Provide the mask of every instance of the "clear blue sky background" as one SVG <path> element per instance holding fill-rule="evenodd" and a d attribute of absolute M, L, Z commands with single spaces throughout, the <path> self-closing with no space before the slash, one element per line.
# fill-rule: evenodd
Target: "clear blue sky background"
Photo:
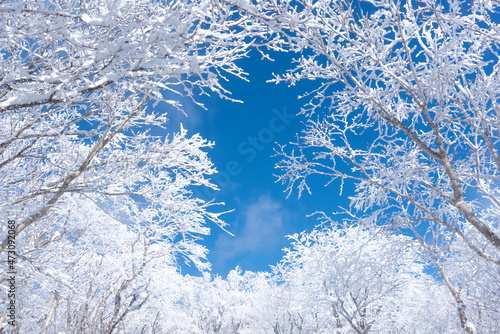
<path fill-rule="evenodd" d="M 273 78 L 272 73 L 283 73 L 292 66 L 290 55 L 274 55 L 275 61 L 261 60 L 258 52 L 253 52 L 238 64 L 249 73 L 248 82 L 232 77 L 223 85 L 232 92 L 232 97 L 244 102 L 238 103 L 222 100 L 214 94 L 210 98 L 200 96 L 197 100 L 205 104 L 207 111 L 187 100 L 182 101 L 187 117 L 172 109 L 165 109 L 170 119 L 169 129 L 179 130 L 179 123 L 183 124 L 190 134 L 199 133 L 206 139 L 215 142 L 215 147 L 207 152 L 220 173 L 212 178 L 221 191 L 198 191 L 196 195 L 206 200 L 214 199 L 218 202 L 225 202 L 226 206 L 213 208 L 220 211 L 235 210 L 222 217 L 229 225 L 228 230 L 236 236 L 231 236 L 211 223 L 212 233 L 201 242 L 210 250 L 208 258 L 212 265 L 212 273 L 225 277 L 229 271 L 239 265 L 243 270 L 260 271 L 269 270 L 269 266 L 277 263 L 283 255 L 282 249 L 291 245 L 285 235 L 311 230 L 318 223 L 317 218 L 306 216 L 316 211 L 323 211 L 328 214 L 338 210 L 338 205 L 347 206 L 348 189 L 344 189 L 343 197 L 339 196 L 339 183 L 333 183 L 325 188 L 326 179 L 312 179 L 312 195 L 304 193 L 299 200 L 295 191 L 287 200 L 284 185 L 276 182 L 277 178 L 273 175 L 280 172 L 273 167 L 280 159 L 274 156 L 275 143 L 286 144 L 295 140 L 295 135 L 303 129 L 305 118 L 301 115 L 294 117 L 306 101 L 297 96 L 315 87 L 317 83 L 306 82 L 290 87 L 286 84 L 265 83 Z M 194 269 L 182 268 L 183 272 L 197 274 Z"/>

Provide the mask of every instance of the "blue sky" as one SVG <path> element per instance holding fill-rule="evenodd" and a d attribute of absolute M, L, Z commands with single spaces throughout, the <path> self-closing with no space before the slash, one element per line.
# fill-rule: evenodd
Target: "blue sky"
<path fill-rule="evenodd" d="M 235 237 L 229 235 L 213 224 L 211 235 L 202 242 L 210 251 L 208 258 L 212 265 L 212 273 L 225 277 L 229 271 L 239 265 L 243 270 L 264 271 L 281 259 L 283 247 L 290 246 L 286 235 L 312 229 L 318 222 L 316 218 L 306 216 L 316 211 L 332 212 L 337 210 L 339 204 L 348 205 L 345 188 L 343 198 L 339 196 L 338 182 L 323 188 L 326 179 L 313 180 L 312 195 L 304 193 L 299 200 L 295 191 L 287 200 L 284 185 L 276 182 L 277 178 L 273 174 L 280 172 L 273 167 L 280 159 L 273 156 L 276 143 L 285 144 L 295 140 L 295 135 L 303 129 L 304 116 L 295 116 L 306 101 L 297 97 L 316 85 L 312 82 L 306 82 L 290 87 L 286 84 L 265 83 L 273 77 L 272 73 L 282 73 L 291 66 L 289 55 L 276 55 L 274 62 L 262 60 L 257 52 L 252 52 L 249 58 L 241 61 L 239 65 L 249 73 L 249 83 L 234 77 L 223 85 L 232 92 L 232 97 L 244 102 L 238 103 L 222 100 L 217 96 L 197 98 L 207 107 L 206 111 L 188 100 L 182 101 L 187 117 L 174 110 L 167 109 L 171 130 L 178 129 L 181 122 L 190 134 L 200 133 L 204 138 L 215 142 L 215 147 L 208 152 L 220 173 L 211 179 L 221 188 L 219 192 L 197 190 L 196 195 L 206 200 L 214 199 L 218 202 L 225 202 L 227 206 L 216 208 L 222 211 L 235 210 L 222 218 L 231 225 L 227 228 Z M 184 273 L 196 274 L 195 270 L 183 268 Z"/>

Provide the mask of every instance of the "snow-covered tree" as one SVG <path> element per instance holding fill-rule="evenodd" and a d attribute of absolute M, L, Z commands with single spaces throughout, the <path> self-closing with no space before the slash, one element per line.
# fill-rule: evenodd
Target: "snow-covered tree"
<path fill-rule="evenodd" d="M 214 204 L 197 198 L 191 193 L 195 186 L 216 188 L 208 179 L 216 171 L 205 150 L 213 145 L 196 134 L 189 136 L 184 128 L 166 130 L 167 121 L 166 112 L 158 111 L 157 106 L 182 109 L 175 97 L 212 93 L 230 99 L 229 93 L 219 82 L 226 74 L 242 78 L 245 74 L 233 62 L 245 56 L 250 44 L 251 29 L 240 29 L 245 23 L 229 6 L 216 1 L 134 1 L 14 0 L 0 2 L 0 209 L 2 218 L 16 221 L 16 242 L 18 277 L 18 301 L 19 332 L 44 332 L 89 333 L 134 332 L 130 320 L 145 310 L 151 310 L 149 301 L 168 297 L 149 290 L 148 285 L 170 275 L 176 257 L 183 257 L 203 270 L 209 266 L 204 260 L 206 250 L 195 242 L 199 237 L 208 233 L 207 220 L 224 227 L 225 223 L 209 208 Z M 0 226 L 2 262 L 1 293 L 5 298 L 6 268 L 7 225 Z M 148 320 L 156 319 L 156 314 L 144 313 L 144 332 L 161 332 Z M 8 300 L 2 297 L 2 313 Z"/>
<path fill-rule="evenodd" d="M 181 291 L 182 297 L 176 305 L 179 311 L 183 312 L 186 319 L 185 326 L 181 332 L 222 334 L 229 333 L 251 333 L 255 332 L 249 327 L 253 325 L 251 297 L 253 293 L 252 284 L 255 274 L 249 272 L 242 274 L 241 269 L 237 268 L 229 273 L 225 280 L 218 276 L 214 277 L 207 275 L 203 277 L 185 277 L 185 283 Z"/>
<path fill-rule="evenodd" d="M 424 267 L 417 243 L 408 237 L 386 233 L 381 228 L 373 227 L 353 226 L 340 228 L 321 225 L 309 233 L 292 235 L 292 248 L 287 250 L 283 259 L 274 269 L 276 274 L 294 295 L 294 304 L 304 319 L 305 333 L 348 333 L 392 332 L 411 333 L 448 332 L 457 330 L 459 325 L 454 316 L 451 300 L 443 286 L 430 277 L 424 274 Z"/>
<path fill-rule="evenodd" d="M 304 95 L 310 99 L 302 111 L 308 121 L 304 130 L 292 148 L 282 146 L 279 152 L 284 159 L 277 166 L 283 171 L 279 179 L 287 185 L 287 190 L 309 191 L 308 176 L 318 174 L 341 186 L 346 182 L 355 183 L 356 193 L 351 196 L 351 211 L 371 213 L 371 220 L 410 230 L 432 257 L 446 282 L 445 263 L 450 260 L 448 250 L 457 239 L 486 261 L 500 265 L 500 214 L 498 124 L 500 81 L 499 53 L 500 29 L 498 22 L 499 3 L 495 1 L 372 0 L 364 1 L 274 1 L 257 3 L 229 0 L 245 14 L 267 26 L 269 44 L 273 49 L 296 53 L 296 65 L 288 73 L 276 76 L 274 81 L 293 84 L 301 80 L 315 80 L 318 88 Z M 466 308 L 459 285 L 448 280 L 450 291 L 455 299 L 463 328 L 474 333 L 474 325 L 467 320 Z"/>
<path fill-rule="evenodd" d="M 460 324 L 455 315 L 454 301 L 445 285 L 424 272 L 425 264 L 418 243 L 409 237 L 388 232 L 379 227 L 351 226 L 347 228 L 322 224 L 312 231 L 290 236 L 293 241 L 291 249 L 285 249 L 285 257 L 269 272 L 254 273 L 250 272 L 242 273 L 241 269 L 232 270 L 226 279 L 218 277 L 183 277 L 184 283 L 176 292 L 179 299 L 170 308 L 176 316 L 176 332 L 231 334 L 236 333 L 302 334 L 309 333 L 455 333 L 460 331 Z"/>
<path fill-rule="evenodd" d="M 242 71 L 233 63 L 247 52 L 247 31 L 235 31 L 232 26 L 233 13 L 229 7 L 210 1 L 174 1 L 163 3 L 152 1 L 69 1 L 8 1 L 0 5 L 0 50 L 2 54 L 0 80 L 1 151 L 2 209 L 18 221 L 18 233 L 47 214 L 63 195 L 68 193 L 91 194 L 100 198 L 99 205 L 111 198 L 115 201 L 124 196 L 129 200 L 134 196 L 159 205 L 138 220 L 161 216 L 158 226 L 175 211 L 175 196 L 190 184 L 210 186 L 203 176 L 215 172 L 203 152 L 195 150 L 209 145 L 197 136 L 188 139 L 184 130 L 170 141 L 152 137 L 147 130 L 165 125 L 166 116 L 146 109 L 152 102 L 165 102 L 178 106 L 177 102 L 166 97 L 168 92 L 189 95 L 211 91 L 228 96 L 218 81 L 223 72 L 242 77 Z M 171 196 L 158 196 L 162 191 L 158 186 L 170 187 Z M 194 200 L 187 200 L 188 207 L 200 207 L 199 214 L 206 211 Z M 30 208 L 20 213 L 22 207 Z"/>
<path fill-rule="evenodd" d="M 78 201 L 78 207 L 73 207 L 70 212 L 57 212 L 61 215 L 52 214 L 51 224 L 47 224 L 43 232 L 35 229 L 27 229 L 21 245 L 17 265 L 18 270 L 16 300 L 18 307 L 16 321 L 20 332 L 53 333 L 109 333 L 141 331 L 151 333 L 160 333 L 165 326 L 161 321 L 165 316 L 165 312 L 158 312 L 163 308 L 167 310 L 175 296 L 177 286 L 181 280 L 180 274 L 176 273 L 175 258 L 175 251 L 170 243 L 154 242 L 106 214 L 93 203 Z M 59 225 L 57 219 L 64 220 Z"/>

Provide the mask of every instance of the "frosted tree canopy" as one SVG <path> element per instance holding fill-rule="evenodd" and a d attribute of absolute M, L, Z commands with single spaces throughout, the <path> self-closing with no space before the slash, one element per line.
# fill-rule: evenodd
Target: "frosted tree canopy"
<path fill-rule="evenodd" d="M 500 5 L 499 1 L 427 0 L 312 1 L 184 0 L 0 0 L 0 266 L 0 333 L 390 333 L 496 333 L 500 319 L 500 146 L 499 142 L 500 84 Z M 306 196 L 317 191 L 317 180 L 334 189 L 349 204 L 339 209 L 333 202 L 330 212 L 316 212 L 317 225 L 288 236 L 291 246 L 283 250 L 283 258 L 263 272 L 244 271 L 239 265 L 225 278 L 210 274 L 209 250 L 201 241 L 214 229 L 229 230 L 223 214 L 233 209 L 198 192 L 220 190 L 215 180 L 218 170 L 209 150 L 217 144 L 183 125 L 172 125 L 170 115 L 190 113 L 183 100 L 210 114 L 211 105 L 204 103 L 206 96 L 243 104 L 231 92 L 233 80 L 250 81 L 256 66 L 245 68 L 244 58 L 275 62 L 287 69 L 268 74 L 270 84 L 297 86 L 306 81 L 309 88 L 300 93 L 301 110 L 295 114 L 275 110 L 268 125 L 271 136 L 297 116 L 302 122 L 292 142 L 277 142 L 275 150 L 276 178 L 288 196 Z M 261 144 L 250 136 L 244 143 L 254 159 Z M 200 276 L 182 274 L 181 266 L 194 265 Z"/>

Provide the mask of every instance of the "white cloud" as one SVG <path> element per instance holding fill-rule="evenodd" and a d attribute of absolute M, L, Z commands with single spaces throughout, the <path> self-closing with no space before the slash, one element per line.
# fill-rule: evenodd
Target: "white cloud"
<path fill-rule="evenodd" d="M 234 231 L 235 237 L 224 234 L 220 235 L 217 241 L 210 257 L 213 264 L 217 266 L 232 260 L 246 260 L 245 262 L 254 257 L 278 250 L 281 250 L 283 242 L 286 240 L 285 235 L 285 228 L 288 212 L 282 206 L 280 202 L 274 200 L 268 195 L 263 195 L 256 200 L 243 207 L 231 230 Z"/>

